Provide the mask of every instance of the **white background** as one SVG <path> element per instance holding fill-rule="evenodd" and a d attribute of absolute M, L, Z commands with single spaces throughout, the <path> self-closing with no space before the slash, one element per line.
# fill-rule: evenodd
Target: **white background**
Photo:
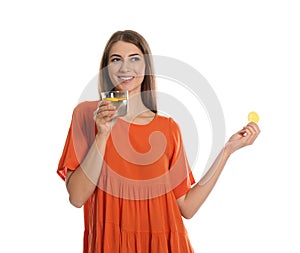
<path fill-rule="evenodd" d="M 1 235 L 0 252 L 82 252 L 83 211 L 70 206 L 63 181 L 55 174 L 69 125 L 72 111 L 82 91 L 97 72 L 104 45 L 111 34 L 117 30 L 132 29 L 141 33 L 148 41 L 154 54 L 173 57 L 192 65 L 207 79 L 215 91 L 222 105 L 226 121 L 226 138 L 247 123 L 247 113 L 255 109 L 260 115 L 261 134 L 255 145 L 241 150 L 232 156 L 212 193 L 196 215 L 185 223 L 192 243 L 196 252 L 214 253 L 219 252 L 300 252 L 299 157 L 299 108 L 300 63 L 299 6 L 296 0 L 210 1 L 149 1 L 32 1 L 1 1 L 0 9 L 1 125 L 0 137 L 1 145 L 1 169 L 0 184 L 1 208 L 0 225 Z M 207 160 L 205 150 L 201 159 Z M 198 181 L 200 173 L 195 172 Z"/>

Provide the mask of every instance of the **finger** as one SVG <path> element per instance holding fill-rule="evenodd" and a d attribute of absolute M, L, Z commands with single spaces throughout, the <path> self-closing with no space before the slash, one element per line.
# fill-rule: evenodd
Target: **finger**
<path fill-rule="evenodd" d="M 251 129 L 249 130 L 253 133 L 260 133 L 260 131 L 259 127 L 256 123 L 252 122 L 248 123 L 244 128 L 244 129 L 248 128 L 246 129 Z"/>
<path fill-rule="evenodd" d="M 246 129 L 250 132 L 251 135 L 255 134 L 256 132 L 254 127 L 250 125 L 247 125 Z"/>
<path fill-rule="evenodd" d="M 248 124 L 247 127 L 251 132 L 252 135 L 254 139 L 255 140 L 260 133 L 260 130 L 257 124 L 253 123 L 255 124 Z"/>
<path fill-rule="evenodd" d="M 253 144 L 253 143 L 257 137 L 259 133 L 259 129 L 253 125 L 247 125 L 246 128 L 246 141 L 248 145 Z"/>
<path fill-rule="evenodd" d="M 112 117 L 114 116 L 116 112 L 116 108 L 113 106 L 108 106 L 110 107 L 105 106 L 101 106 L 103 107 L 99 107 L 95 112 L 94 110 L 94 121 L 98 120 L 99 121 L 100 119 L 100 123 L 105 123 L 106 120 L 101 120 L 104 119 L 107 117 Z"/>
<path fill-rule="evenodd" d="M 98 107 L 103 106 L 101 105 L 106 105 L 111 104 L 111 101 L 107 100 L 100 100 L 98 103 Z"/>
<path fill-rule="evenodd" d="M 100 112 L 96 114 L 96 119 L 102 119 L 106 120 L 106 118 L 109 118 L 114 116 L 116 112 L 116 110 L 113 110 L 109 111 L 111 110 L 107 110 L 105 111 L 100 111 Z"/>
<path fill-rule="evenodd" d="M 251 127 L 254 131 L 259 133 L 260 131 L 258 124 L 257 124 L 254 122 L 249 122 L 247 125 L 247 127 Z"/>
<path fill-rule="evenodd" d="M 103 100 L 98 102 L 98 106 L 96 110 L 98 112 L 104 110 L 109 110 L 111 107 L 111 103 L 112 102 Z M 114 106 L 111 108 L 115 108 Z"/>
<path fill-rule="evenodd" d="M 246 127 L 244 127 L 237 133 L 243 136 L 246 136 L 247 134 Z"/>
<path fill-rule="evenodd" d="M 94 116 L 95 114 L 98 115 L 100 113 L 107 111 L 112 111 L 112 112 L 116 110 L 116 107 L 115 106 L 107 105 L 101 105 L 101 106 L 97 108 L 98 109 L 94 112 Z"/>
<path fill-rule="evenodd" d="M 98 108 L 97 113 L 97 114 L 109 112 L 114 112 L 116 111 L 116 107 L 114 106 L 106 106 Z"/>

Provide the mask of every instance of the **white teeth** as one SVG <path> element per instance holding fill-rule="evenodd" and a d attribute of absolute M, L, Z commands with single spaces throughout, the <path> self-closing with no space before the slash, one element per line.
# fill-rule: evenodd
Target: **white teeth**
<path fill-rule="evenodd" d="M 125 81 L 132 79 L 134 77 L 121 77 L 119 78 Z"/>

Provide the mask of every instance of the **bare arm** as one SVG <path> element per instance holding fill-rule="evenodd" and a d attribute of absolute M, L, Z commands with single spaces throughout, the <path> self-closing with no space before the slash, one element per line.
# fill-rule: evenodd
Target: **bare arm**
<path fill-rule="evenodd" d="M 86 156 L 83 161 L 80 165 L 75 171 L 69 170 L 67 171 L 66 180 L 66 185 L 69 195 L 69 199 L 72 205 L 79 208 L 85 203 L 92 194 L 97 186 L 103 162 L 103 157 L 105 152 L 106 144 L 108 138 L 111 130 L 111 124 L 113 116 L 116 112 L 115 107 L 111 106 L 109 101 L 103 101 L 99 106 L 95 114 L 95 120 L 97 127 L 98 133 L 93 144 L 90 148 Z"/>
<path fill-rule="evenodd" d="M 193 217 L 193 216 L 198 210 L 204 202 L 214 187 L 228 159 L 232 153 L 241 148 L 252 144 L 260 133 L 260 131 L 256 123 L 251 122 L 245 127 L 241 130 L 232 136 L 221 151 L 208 171 L 202 179 L 193 187 L 190 190 L 187 194 L 177 199 L 178 205 L 183 216 L 188 219 Z"/>
<path fill-rule="evenodd" d="M 98 179 L 100 175 L 103 162 L 103 155 L 105 151 L 106 144 L 107 138 L 103 135 L 97 135 L 93 144 L 87 154 L 84 160 L 81 164 L 75 171 L 69 170 L 67 171 L 66 180 L 66 185 L 69 195 L 69 199 L 72 205 L 79 208 L 84 204 L 94 191 L 98 183 Z"/>

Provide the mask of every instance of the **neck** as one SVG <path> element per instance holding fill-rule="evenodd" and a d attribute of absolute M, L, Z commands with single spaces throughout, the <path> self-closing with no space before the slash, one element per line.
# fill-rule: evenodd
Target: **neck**
<path fill-rule="evenodd" d="M 137 117 L 139 115 L 149 110 L 144 104 L 142 100 L 141 94 L 140 92 L 138 93 L 129 93 L 128 106 L 128 112 L 126 116 L 123 118 L 129 119 L 133 119 Z"/>

